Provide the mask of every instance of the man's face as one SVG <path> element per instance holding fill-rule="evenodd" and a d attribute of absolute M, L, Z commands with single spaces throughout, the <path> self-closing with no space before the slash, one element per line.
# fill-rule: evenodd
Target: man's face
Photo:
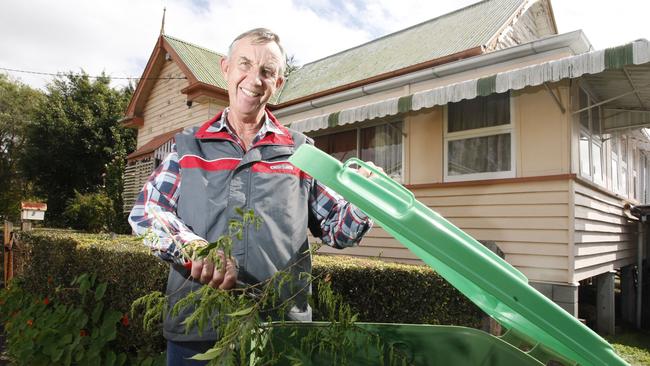
<path fill-rule="evenodd" d="M 234 44 L 229 58 L 222 59 L 221 66 L 224 76 L 227 82 L 231 112 L 241 117 L 259 118 L 267 102 L 284 81 L 283 77 L 280 73 L 280 67 L 284 61 L 279 47 L 274 41 L 262 44 L 252 44 L 250 38 L 244 38 L 239 40 Z"/>

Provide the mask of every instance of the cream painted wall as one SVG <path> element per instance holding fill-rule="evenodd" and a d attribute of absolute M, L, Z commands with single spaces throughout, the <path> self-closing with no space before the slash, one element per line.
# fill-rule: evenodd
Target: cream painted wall
<path fill-rule="evenodd" d="M 526 177 L 548 175 L 566 174 L 570 173 L 570 149 L 568 136 L 570 136 L 570 113 L 567 109 L 564 115 L 544 86 L 530 87 L 515 93 L 516 113 L 515 118 L 518 150 L 517 155 L 518 177 Z M 564 108 L 568 109 L 569 88 L 559 83 L 551 86 L 553 92 L 560 95 Z"/>
<path fill-rule="evenodd" d="M 442 139 L 443 133 L 443 107 L 437 107 L 435 108 L 411 113 L 407 116 L 408 126 L 408 142 L 405 147 L 409 152 L 409 159 L 405 161 L 408 168 L 408 172 L 406 184 L 418 184 L 437 183 L 442 182 L 443 164 L 443 143 Z"/>

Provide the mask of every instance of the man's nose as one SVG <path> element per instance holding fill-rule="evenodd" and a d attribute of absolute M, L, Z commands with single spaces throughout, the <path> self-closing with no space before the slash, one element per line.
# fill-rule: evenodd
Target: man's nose
<path fill-rule="evenodd" d="M 249 72 L 248 71 L 247 78 L 255 85 L 261 85 L 262 83 L 262 70 L 252 68 Z"/>

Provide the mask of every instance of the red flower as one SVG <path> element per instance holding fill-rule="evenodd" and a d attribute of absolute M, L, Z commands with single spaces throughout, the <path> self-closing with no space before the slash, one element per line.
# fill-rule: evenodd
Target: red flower
<path fill-rule="evenodd" d="M 89 335 L 87 331 L 84 329 L 80 329 L 80 333 L 79 333 L 81 337 L 84 337 Z"/>
<path fill-rule="evenodd" d="M 33 325 L 33 321 L 34 320 L 31 319 L 27 320 L 26 324 L 30 327 L 34 326 Z"/>
<path fill-rule="evenodd" d="M 50 302 L 49 298 L 47 297 L 46 296 L 43 300 L 43 304 L 46 305 L 48 305 Z"/>
<path fill-rule="evenodd" d="M 48 276 L 47 281 L 48 284 L 52 284 L 53 282 L 53 278 L 50 276 Z"/>
<path fill-rule="evenodd" d="M 129 325 L 129 320 L 128 315 L 126 312 L 121 319 L 120 321 L 123 326 L 128 327 Z"/>

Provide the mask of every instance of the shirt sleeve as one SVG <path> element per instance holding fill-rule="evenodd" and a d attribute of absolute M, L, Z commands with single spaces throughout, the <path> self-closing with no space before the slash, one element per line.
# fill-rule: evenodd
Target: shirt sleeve
<path fill-rule="evenodd" d="M 369 217 L 357 207 L 346 201 L 342 197 L 332 190 L 319 182 L 315 181 L 312 186 L 309 203 L 311 212 L 314 217 L 319 224 L 321 231 L 321 240 L 326 244 L 335 248 L 343 248 L 353 246 L 359 243 L 365 233 L 372 227 L 373 223 Z"/>
<path fill-rule="evenodd" d="M 204 239 L 195 234 L 179 219 L 176 212 L 181 178 L 177 151 L 173 150 L 152 174 L 139 194 L 135 204 L 128 218 L 130 224 L 134 232 L 143 238 L 143 243 L 151 249 L 157 256 L 166 261 L 183 265 L 186 261 L 182 253 L 182 247 L 191 241 Z"/>

